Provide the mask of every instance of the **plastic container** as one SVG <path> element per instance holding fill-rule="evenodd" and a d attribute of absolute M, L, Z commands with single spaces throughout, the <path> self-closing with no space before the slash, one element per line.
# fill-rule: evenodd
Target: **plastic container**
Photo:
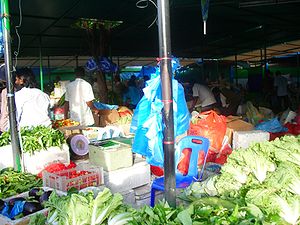
<path fill-rule="evenodd" d="M 45 186 L 53 188 L 62 191 L 67 191 L 71 188 L 75 188 L 79 190 L 80 190 L 87 187 L 94 186 L 100 186 L 102 185 L 104 181 L 103 176 L 103 171 L 102 167 L 90 167 L 89 165 L 85 164 L 81 164 L 74 168 L 53 173 L 50 173 L 46 171 L 43 171 L 43 186 Z"/>
<path fill-rule="evenodd" d="M 89 140 L 98 140 L 98 136 L 100 131 L 104 129 L 103 128 L 97 127 L 86 127 L 88 128 L 82 129 L 82 134 Z"/>
<path fill-rule="evenodd" d="M 133 164 L 133 160 L 132 149 L 130 146 L 110 140 L 108 141 L 102 141 L 95 143 L 90 144 L 89 147 L 89 159 L 90 163 L 97 166 L 101 166 L 106 171 L 113 171 L 122 168 L 131 167 Z"/>

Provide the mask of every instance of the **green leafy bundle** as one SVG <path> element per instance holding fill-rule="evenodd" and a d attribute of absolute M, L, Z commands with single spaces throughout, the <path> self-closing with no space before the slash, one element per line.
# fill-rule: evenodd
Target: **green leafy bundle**
<path fill-rule="evenodd" d="M 34 154 L 35 151 L 39 151 L 44 150 L 50 147 L 61 146 L 65 141 L 64 134 L 60 131 L 49 127 L 41 126 L 37 126 L 35 127 L 29 128 L 27 127 L 21 128 L 20 135 L 21 133 L 21 138 L 23 149 L 23 151 L 32 154 Z M 10 136 L 9 132 L 4 132 L 0 137 L 0 147 L 11 144 Z"/>
<path fill-rule="evenodd" d="M 58 196 L 54 191 L 51 195 L 48 201 L 45 206 L 49 208 L 49 211 L 47 219 L 47 224 L 52 225 L 52 224 L 63 225 L 98 225 L 102 224 L 115 225 L 119 225 L 128 224 L 128 220 L 131 218 L 130 213 L 126 212 L 126 207 L 122 204 L 123 197 L 119 194 L 112 194 L 109 189 L 105 188 L 102 192 L 101 191 L 94 200 L 94 195 L 92 192 L 86 193 L 73 193 L 66 196 Z"/>
<path fill-rule="evenodd" d="M 9 197 L 21 193 L 28 191 L 32 188 L 34 187 L 38 187 L 42 186 L 42 180 L 31 174 L 19 172 L 14 171 L 12 168 L 7 168 L 0 171 L 0 199 L 8 198 Z"/>
<path fill-rule="evenodd" d="M 186 191 L 186 194 L 197 198 L 205 196 L 218 196 L 222 198 L 229 199 L 237 204 L 244 206 L 255 205 L 263 212 L 265 221 L 274 222 L 277 224 L 297 224 L 300 220 L 300 136 L 285 136 L 270 142 L 263 142 L 255 144 L 246 149 L 241 149 L 234 151 L 228 158 L 227 163 L 221 168 L 221 174 L 210 178 L 202 183 L 194 183 L 191 188 Z"/>

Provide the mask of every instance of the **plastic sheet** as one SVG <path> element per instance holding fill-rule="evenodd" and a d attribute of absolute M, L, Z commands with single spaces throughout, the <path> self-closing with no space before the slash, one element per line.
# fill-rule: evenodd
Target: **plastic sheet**
<path fill-rule="evenodd" d="M 0 213 L 1 214 L 11 219 L 12 219 L 16 216 L 23 212 L 23 208 L 24 208 L 25 201 L 16 201 L 14 204 L 13 208 L 10 211 L 10 208 L 6 202 L 5 205 L 1 212 Z"/>
<path fill-rule="evenodd" d="M 274 133 L 281 132 L 285 132 L 289 130 L 286 127 L 282 126 L 278 119 L 279 118 L 274 118 L 274 119 L 260 123 L 259 124 L 255 126 L 255 130 L 262 130 L 268 132 Z"/>
<path fill-rule="evenodd" d="M 100 110 L 104 110 L 106 109 L 111 110 L 115 109 L 117 110 L 119 106 L 117 105 L 111 105 L 99 102 L 94 102 L 94 106 L 98 109 Z"/>

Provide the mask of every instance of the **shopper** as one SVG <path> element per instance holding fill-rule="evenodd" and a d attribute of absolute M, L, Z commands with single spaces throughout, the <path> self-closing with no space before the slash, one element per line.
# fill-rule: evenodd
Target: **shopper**
<path fill-rule="evenodd" d="M 136 81 L 136 76 L 134 75 L 133 74 L 128 82 L 128 86 L 125 91 L 123 95 L 123 101 L 124 105 L 129 107 L 131 109 L 135 109 L 142 96 L 141 92 L 137 86 Z"/>
<path fill-rule="evenodd" d="M 1 98 L 0 96 L 1 105 L 0 110 L 1 108 L 0 115 L 0 134 L 8 129 L 8 124 L 9 118 L 7 104 L 7 92 L 6 83 L 5 68 L 5 64 L 1 64 L 3 65 L 0 65 L 0 82 Z"/>
<path fill-rule="evenodd" d="M 9 118 L 7 102 L 7 88 L 4 88 L 1 92 L 1 105 L 0 122 L 0 131 L 1 133 L 5 131 L 7 131 L 8 127 Z"/>
<path fill-rule="evenodd" d="M 16 72 L 15 88 L 16 92 L 15 95 L 15 99 L 17 114 L 17 122 L 20 128 L 25 126 L 29 127 L 41 125 L 47 126 L 51 126 L 51 121 L 49 115 L 50 99 L 48 95 L 40 90 L 36 88 L 36 84 L 34 75 L 31 69 L 27 68 L 22 68 Z"/>
<path fill-rule="evenodd" d="M 85 74 L 83 67 L 79 67 L 75 69 L 76 80 L 68 84 L 66 88 L 65 101 L 65 119 L 69 118 L 80 123 L 80 125 L 85 126 L 92 126 L 94 123 L 93 112 L 97 114 L 100 112 L 96 108 L 93 103 L 94 97 L 92 86 L 88 82 L 83 79 Z"/>
<path fill-rule="evenodd" d="M 114 100 L 113 102 L 118 105 L 122 105 L 123 101 L 123 94 L 125 90 L 125 86 L 121 81 L 120 75 L 118 74 L 116 74 L 114 78 L 113 90 L 114 94 Z"/>
<path fill-rule="evenodd" d="M 282 111 L 288 108 L 290 104 L 289 105 L 288 88 L 288 79 L 283 76 L 282 75 L 280 71 L 276 71 L 276 76 L 274 80 L 274 87 L 276 88 L 277 98 L 279 102 L 279 107 L 280 111 Z"/>

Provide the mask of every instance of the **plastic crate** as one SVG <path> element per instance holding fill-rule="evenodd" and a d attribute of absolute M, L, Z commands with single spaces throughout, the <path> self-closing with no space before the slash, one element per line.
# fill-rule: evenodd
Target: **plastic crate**
<path fill-rule="evenodd" d="M 101 167 L 91 167 L 88 165 L 84 164 L 80 164 L 75 168 L 70 169 L 56 172 L 52 173 L 45 171 L 43 171 L 43 186 L 51 187 L 52 188 L 63 191 L 67 191 L 71 188 L 75 188 L 79 190 L 80 190 L 87 187 L 94 186 L 100 186 L 104 183 L 103 174 L 103 168 Z M 75 173 L 79 174 L 82 170 L 88 172 L 85 174 L 81 174 L 75 177 L 74 176 Z"/>

